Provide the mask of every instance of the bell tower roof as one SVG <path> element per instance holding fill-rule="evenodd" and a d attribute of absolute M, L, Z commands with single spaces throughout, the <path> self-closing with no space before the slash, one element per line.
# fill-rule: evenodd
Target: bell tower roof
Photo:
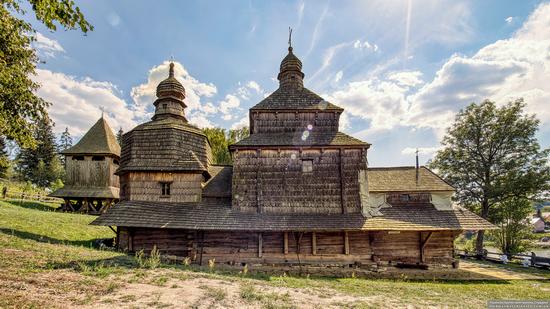
<path fill-rule="evenodd" d="M 174 63 L 170 61 L 169 68 L 169 76 L 158 84 L 156 91 L 157 100 L 154 102 L 155 108 L 155 114 L 152 119 L 155 120 L 160 119 L 164 119 L 168 117 L 172 117 L 181 119 L 187 121 L 185 117 L 184 110 L 187 106 L 184 102 L 185 96 L 185 89 L 181 83 L 174 77 Z"/>

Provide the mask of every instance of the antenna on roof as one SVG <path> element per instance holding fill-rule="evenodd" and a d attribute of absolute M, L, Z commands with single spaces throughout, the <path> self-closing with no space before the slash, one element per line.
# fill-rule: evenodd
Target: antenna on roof
<path fill-rule="evenodd" d="M 290 26 L 289 29 L 289 38 L 288 43 L 289 47 L 289 51 L 292 51 L 292 41 L 291 43 L 292 33 L 293 30 Z"/>
<path fill-rule="evenodd" d="M 419 151 L 417 147 L 415 154 L 416 152 L 416 170 L 415 168 L 416 176 L 416 185 L 418 185 L 419 179 L 419 155 L 418 157 Z"/>
<path fill-rule="evenodd" d="M 104 106 L 100 106 L 101 114 L 101 118 L 104 118 L 105 108 Z"/>

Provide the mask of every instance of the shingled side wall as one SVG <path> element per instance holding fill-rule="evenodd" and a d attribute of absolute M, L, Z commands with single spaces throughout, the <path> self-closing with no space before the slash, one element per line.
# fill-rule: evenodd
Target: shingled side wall
<path fill-rule="evenodd" d="M 243 211 L 273 213 L 321 213 L 326 214 L 349 213 L 357 213 L 361 211 L 361 206 L 359 198 L 359 191 L 358 170 L 367 168 L 363 149 L 333 149 L 309 148 L 304 150 L 292 149 L 276 149 L 240 150 L 234 152 L 233 179 L 232 183 L 233 201 L 233 207 Z M 302 171 L 303 160 L 313 160 L 313 171 L 308 173 Z"/>
<path fill-rule="evenodd" d="M 337 132 L 338 130 L 340 113 L 335 111 L 325 112 L 314 111 L 310 112 L 284 111 L 278 112 L 269 111 L 271 112 L 251 112 L 251 118 L 252 134 L 261 133 L 272 133 L 293 132 L 303 130 L 307 130 L 309 125 L 317 132 Z"/>

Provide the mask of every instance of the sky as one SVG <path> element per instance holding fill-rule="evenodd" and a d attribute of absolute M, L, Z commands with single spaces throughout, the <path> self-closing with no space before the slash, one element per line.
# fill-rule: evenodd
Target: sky
<path fill-rule="evenodd" d="M 51 32 L 35 20 L 31 12 L 24 17 L 37 28 L 35 47 L 41 60 L 34 78 L 41 86 L 37 94 L 52 103 L 49 112 L 58 133 L 67 128 L 77 140 L 97 121 L 103 108 L 108 122 L 116 132 L 120 127 L 126 132 L 152 117 L 155 86 L 167 76 L 168 64 L 172 58 L 175 63 L 175 73 L 186 89 L 187 118 L 198 127 L 238 128 L 248 124 L 248 109 L 278 88 L 277 76 L 280 62 L 287 53 L 288 28 L 293 27 L 292 44 L 296 55 L 302 60 L 306 87 L 346 110 L 341 116 L 340 130 L 372 144 L 368 154 L 370 166 L 392 166 L 415 165 L 415 149 L 419 148 L 421 165 L 433 157 L 448 126 L 452 123 L 456 113 L 470 103 L 489 99 L 501 105 L 521 97 L 527 104 L 527 113 L 536 114 L 541 123 L 537 137 L 543 147 L 550 147 L 550 2 L 529 0 L 517 1 L 492 0 L 480 1 L 437 0 L 301 1 L 117 1 L 75 1 L 95 30 L 85 35 L 77 30 Z"/>

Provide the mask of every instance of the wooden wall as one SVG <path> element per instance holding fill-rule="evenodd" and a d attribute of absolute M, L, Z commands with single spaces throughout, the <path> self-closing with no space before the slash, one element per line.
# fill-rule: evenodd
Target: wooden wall
<path fill-rule="evenodd" d="M 176 173 L 154 172 L 130 172 L 121 176 L 120 182 L 121 184 L 121 199 L 126 200 L 151 201 L 176 202 L 197 202 L 201 200 L 202 190 L 201 183 L 204 182 L 204 175 L 197 173 Z M 161 187 L 160 182 L 170 182 L 170 196 L 161 196 Z"/>
<path fill-rule="evenodd" d="M 66 167 L 65 184 L 70 186 L 93 187 L 119 187 L 119 181 L 118 176 L 114 174 L 119 165 L 114 162 L 114 157 L 105 157 L 105 160 L 101 161 L 92 161 L 92 156 L 83 156 L 85 160 L 73 160 L 74 156 L 67 155 L 66 158 Z"/>
<path fill-rule="evenodd" d="M 365 232 L 359 231 L 345 232 L 262 232 L 264 233 L 237 231 L 226 232 L 218 231 L 201 231 L 154 229 L 131 229 L 120 227 L 118 241 L 120 248 L 131 251 L 143 250 L 149 252 L 155 244 L 162 254 L 176 255 L 181 257 L 188 256 L 196 263 L 206 264 L 208 260 L 215 259 L 217 263 L 237 264 L 244 263 L 277 264 L 300 263 L 320 265 L 333 264 L 347 265 L 356 263 L 369 264 L 380 262 L 396 262 L 438 264 L 449 265 L 452 261 L 453 240 L 458 235 L 458 231 L 445 231 L 433 232 L 421 253 L 420 232 L 403 232 L 394 234 L 383 231 Z M 422 239 L 426 239 L 428 232 L 422 232 Z"/>
<path fill-rule="evenodd" d="M 260 133 L 274 133 L 302 131 L 307 129 L 309 124 L 312 126 L 314 132 L 337 132 L 339 127 L 339 121 L 340 113 L 332 111 L 323 112 L 287 111 L 276 112 L 276 111 L 264 112 L 251 112 L 251 134 Z"/>
<path fill-rule="evenodd" d="M 318 149 L 291 150 L 287 149 L 238 150 L 234 154 L 233 177 L 232 184 L 233 206 L 243 211 L 273 213 L 316 213 L 333 214 L 346 212 L 351 213 L 356 213 L 361 211 L 359 192 L 358 170 L 366 168 L 365 152 L 361 149 Z M 302 172 L 302 160 L 313 160 L 313 172 Z"/>

